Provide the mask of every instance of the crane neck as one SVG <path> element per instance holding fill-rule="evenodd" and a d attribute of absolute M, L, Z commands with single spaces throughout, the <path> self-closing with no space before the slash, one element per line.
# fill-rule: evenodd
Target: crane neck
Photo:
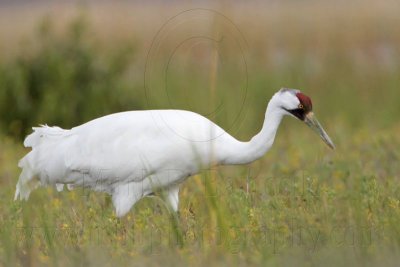
<path fill-rule="evenodd" d="M 225 159 L 224 164 L 246 164 L 254 161 L 258 159 L 264 155 L 271 147 L 275 139 L 276 133 L 283 117 L 285 115 L 283 111 L 280 107 L 276 102 L 274 98 L 272 98 L 269 103 L 265 115 L 265 119 L 261 131 L 253 137 L 250 141 L 246 142 L 242 142 L 238 141 L 232 148 L 229 152 L 230 155 Z"/>

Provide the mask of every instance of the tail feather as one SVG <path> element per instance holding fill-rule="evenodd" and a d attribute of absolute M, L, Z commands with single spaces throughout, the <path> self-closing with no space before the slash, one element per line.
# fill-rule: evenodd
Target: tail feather
<path fill-rule="evenodd" d="M 55 140 L 60 137 L 65 135 L 69 131 L 56 127 L 50 127 L 46 125 L 42 125 L 39 127 L 33 127 L 33 133 L 27 136 L 24 142 L 24 147 L 31 147 L 32 151 L 28 153 L 25 157 L 20 160 L 18 165 L 22 170 L 18 182 L 16 186 L 16 190 L 14 200 L 20 199 L 23 200 L 27 200 L 32 190 L 36 189 L 41 184 L 39 173 L 42 173 L 41 166 L 38 162 L 43 161 L 38 155 L 37 150 L 42 143 L 53 139 Z"/>

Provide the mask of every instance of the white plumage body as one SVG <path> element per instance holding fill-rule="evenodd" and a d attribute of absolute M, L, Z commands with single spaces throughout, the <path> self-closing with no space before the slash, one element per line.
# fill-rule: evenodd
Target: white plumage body
<path fill-rule="evenodd" d="M 46 127 L 34 128 L 35 132 L 25 140 L 25 146 L 33 148 L 31 152 L 20 161 L 20 167 L 24 168 L 27 179 L 33 176 L 37 178 L 37 184 L 32 181 L 28 184 L 21 180 L 17 189 L 16 198 L 20 193 L 22 198 L 28 198 L 30 192 L 36 185 L 57 185 L 60 190 L 65 183 L 71 187 L 80 186 L 112 194 L 118 215 L 122 216 L 130 209 L 131 203 L 159 188 L 169 188 L 172 194 L 177 194 L 177 187 L 184 179 L 193 174 L 198 173 L 202 166 L 209 166 L 223 161 L 223 150 L 214 150 L 214 146 L 218 147 L 220 142 L 227 143 L 237 141 L 215 124 L 201 115 L 192 112 L 179 110 L 151 110 L 118 113 L 99 118 L 69 130 L 64 130 L 57 127 Z"/>

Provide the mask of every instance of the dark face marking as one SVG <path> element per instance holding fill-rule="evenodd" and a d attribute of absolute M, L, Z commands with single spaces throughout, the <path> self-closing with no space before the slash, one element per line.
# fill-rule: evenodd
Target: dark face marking
<path fill-rule="evenodd" d="M 298 97 L 300 103 L 298 107 L 298 108 L 291 110 L 285 110 L 287 111 L 299 119 L 303 121 L 304 121 L 305 117 L 308 112 L 312 111 L 312 103 L 310 98 L 300 92 L 299 92 L 297 93 L 296 94 L 297 99 Z"/>
<path fill-rule="evenodd" d="M 287 110 L 287 111 L 299 119 L 303 121 L 304 121 L 306 114 L 304 110 L 305 109 L 303 109 L 297 108 L 299 109 Z"/>

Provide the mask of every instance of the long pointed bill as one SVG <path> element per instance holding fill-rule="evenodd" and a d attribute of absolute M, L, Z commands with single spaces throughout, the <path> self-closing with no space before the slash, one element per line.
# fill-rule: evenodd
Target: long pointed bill
<path fill-rule="evenodd" d="M 306 116 L 304 121 L 311 129 L 317 133 L 330 148 L 335 149 L 335 147 L 332 141 L 328 135 L 322 127 L 314 115 L 314 113 L 312 112 L 308 112 Z"/>

